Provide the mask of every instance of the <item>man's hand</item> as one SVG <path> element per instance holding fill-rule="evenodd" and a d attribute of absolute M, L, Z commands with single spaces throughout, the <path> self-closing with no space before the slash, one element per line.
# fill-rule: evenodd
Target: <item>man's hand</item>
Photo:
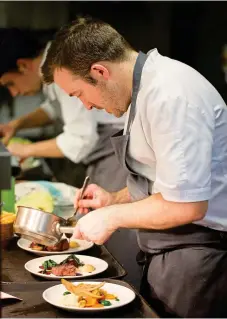
<path fill-rule="evenodd" d="M 110 193 L 106 191 L 97 185 L 95 184 L 89 184 L 87 188 L 84 193 L 83 199 L 79 200 L 81 193 L 82 189 L 78 190 L 75 197 L 74 202 L 74 206 L 76 210 L 78 207 L 78 212 L 81 213 L 88 213 L 90 207 L 91 208 L 95 209 L 107 206 L 113 204 L 113 194 Z"/>
<path fill-rule="evenodd" d="M 7 124 L 0 124 L 0 137 L 2 137 L 2 143 L 5 145 L 7 145 L 9 141 L 16 133 L 16 128 L 12 125 L 9 123 Z"/>
<path fill-rule="evenodd" d="M 91 212 L 85 216 L 79 219 L 75 227 L 73 237 L 77 239 L 82 239 L 93 242 L 98 245 L 101 245 L 107 241 L 110 237 L 118 228 L 117 221 L 114 217 L 118 205 L 115 205 L 107 207 L 101 208 Z"/>
<path fill-rule="evenodd" d="M 20 162 L 21 162 L 27 158 L 31 156 L 30 153 L 30 145 L 24 145 L 16 143 L 15 144 L 9 145 L 8 148 L 9 152 L 13 155 L 20 158 Z"/>

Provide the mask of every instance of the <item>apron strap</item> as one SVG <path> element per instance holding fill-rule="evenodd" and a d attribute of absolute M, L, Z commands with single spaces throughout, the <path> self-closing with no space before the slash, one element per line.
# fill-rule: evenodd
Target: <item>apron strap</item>
<path fill-rule="evenodd" d="M 130 133 L 131 127 L 132 124 L 135 117 L 136 111 L 136 103 L 137 97 L 139 90 L 140 86 L 141 78 L 143 67 L 145 63 L 148 56 L 142 52 L 140 51 L 138 56 L 136 62 L 134 69 L 133 76 L 133 88 L 131 104 L 129 116 L 127 125 L 126 134 L 126 135 Z"/>

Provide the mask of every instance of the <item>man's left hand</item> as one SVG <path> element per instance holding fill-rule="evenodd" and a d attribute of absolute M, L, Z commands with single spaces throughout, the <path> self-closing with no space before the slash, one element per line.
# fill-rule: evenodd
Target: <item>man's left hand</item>
<path fill-rule="evenodd" d="M 110 237 L 118 228 L 116 221 L 114 217 L 116 209 L 116 205 L 112 205 L 114 206 L 104 207 L 96 210 L 89 213 L 83 217 L 79 219 L 76 225 L 74 232 L 73 237 L 77 239 L 81 239 L 93 242 L 98 245 L 101 245 L 107 241 Z"/>

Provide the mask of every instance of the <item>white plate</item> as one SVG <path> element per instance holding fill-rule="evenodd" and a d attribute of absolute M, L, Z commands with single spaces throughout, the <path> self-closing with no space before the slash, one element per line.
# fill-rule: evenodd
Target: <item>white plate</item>
<path fill-rule="evenodd" d="M 105 285 L 101 288 L 107 291 L 108 293 L 116 295 L 119 300 L 120 301 L 112 300 L 109 301 L 113 304 L 112 305 L 101 308 L 93 308 L 91 307 L 87 308 L 83 308 L 68 306 L 66 306 L 62 303 L 63 293 L 68 290 L 61 284 L 51 287 L 47 289 L 43 292 L 43 296 L 44 300 L 53 305 L 59 308 L 64 309 L 70 311 L 89 311 L 87 312 L 96 311 L 100 311 L 109 310 L 124 306 L 124 305 L 128 304 L 134 300 L 136 296 L 133 290 L 123 286 L 111 283 L 105 283 Z M 80 283 L 93 284 L 95 283 L 98 284 L 102 282 L 98 282 L 82 281 L 72 282 L 76 285 Z"/>
<path fill-rule="evenodd" d="M 97 258 L 89 256 L 79 255 L 75 255 L 79 260 L 85 264 L 89 264 L 95 267 L 95 270 L 91 273 L 84 273 L 80 276 L 56 276 L 52 274 L 50 275 L 42 274 L 38 272 L 42 270 L 38 267 L 40 266 L 47 260 L 51 259 L 58 263 L 62 262 L 65 259 L 71 255 L 51 255 L 53 256 L 35 258 L 29 261 L 25 264 L 25 269 L 35 275 L 51 280 L 59 280 L 62 278 L 68 279 L 72 279 L 79 278 L 77 279 L 93 276 L 100 273 L 105 271 L 108 267 L 108 264 L 104 260 Z"/>
<path fill-rule="evenodd" d="M 69 248 L 68 250 L 62 251 L 55 251 L 57 252 L 49 251 L 38 251 L 34 250 L 29 247 L 32 242 L 29 240 L 22 238 L 20 238 L 17 243 L 18 246 L 23 249 L 27 251 L 35 254 L 39 256 L 60 255 L 58 254 L 69 254 L 81 252 L 86 250 L 90 248 L 94 245 L 94 243 L 83 240 L 74 240 L 79 243 L 79 247 L 75 248 Z M 70 241 L 75 241 L 72 239 L 70 239 Z"/>

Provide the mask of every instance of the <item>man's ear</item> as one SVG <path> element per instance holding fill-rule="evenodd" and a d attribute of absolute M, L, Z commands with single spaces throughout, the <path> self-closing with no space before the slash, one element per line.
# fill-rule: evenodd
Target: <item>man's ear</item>
<path fill-rule="evenodd" d="M 19 72 L 24 73 L 22 74 L 26 74 L 31 68 L 31 62 L 29 60 L 25 59 L 18 59 L 17 61 L 17 65 Z"/>
<path fill-rule="evenodd" d="M 110 77 L 110 73 L 108 69 L 104 66 L 101 64 L 93 64 L 91 67 L 90 72 L 90 76 L 94 79 L 98 81 L 100 80 L 104 80 L 107 81 Z"/>

